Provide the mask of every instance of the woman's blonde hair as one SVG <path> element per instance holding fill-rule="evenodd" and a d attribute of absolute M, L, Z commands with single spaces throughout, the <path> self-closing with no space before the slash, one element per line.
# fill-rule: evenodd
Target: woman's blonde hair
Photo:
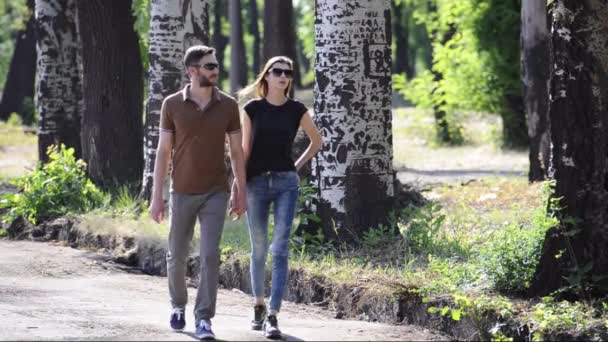
<path fill-rule="evenodd" d="M 279 63 L 284 63 L 288 65 L 293 70 L 293 61 L 289 58 L 285 56 L 276 56 L 269 59 L 260 73 L 259 73 L 254 82 L 244 88 L 237 93 L 238 95 L 239 101 L 256 97 L 266 97 L 268 93 L 268 84 L 265 77 L 274 64 Z M 292 84 L 291 79 L 288 86 L 285 90 L 285 95 L 288 96 L 291 90 Z"/>

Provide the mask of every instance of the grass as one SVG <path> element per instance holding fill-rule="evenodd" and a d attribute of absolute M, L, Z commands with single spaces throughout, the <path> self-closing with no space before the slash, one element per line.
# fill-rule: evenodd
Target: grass
<path fill-rule="evenodd" d="M 6 149 L 10 147 L 26 145 L 33 146 L 37 145 L 37 138 L 36 134 L 26 133 L 26 127 L 19 125 L 21 124 L 10 120 L 6 122 L 0 121 L 0 150 Z"/>
<path fill-rule="evenodd" d="M 23 175 L 24 171 L 33 169 L 37 160 L 37 138 L 36 134 L 26 133 L 27 127 L 21 126 L 19 121 L 13 118 L 6 122 L 0 121 L 0 182 L 7 183 L 11 180 L 19 176 Z"/>
<path fill-rule="evenodd" d="M 527 169 L 527 154 L 523 151 L 505 150 L 500 148 L 501 119 L 496 115 L 477 113 L 462 113 L 460 119 L 463 124 L 464 145 L 458 146 L 438 146 L 434 140 L 434 118 L 431 111 L 412 108 L 395 108 L 393 112 L 393 143 L 394 165 L 396 169 L 406 168 L 420 170 L 439 170 L 443 172 L 453 170 L 513 171 L 524 173 Z"/>

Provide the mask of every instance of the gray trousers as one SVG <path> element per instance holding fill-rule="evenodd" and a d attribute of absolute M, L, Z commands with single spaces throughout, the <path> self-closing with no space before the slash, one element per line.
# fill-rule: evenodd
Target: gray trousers
<path fill-rule="evenodd" d="M 211 193 L 196 194 L 171 193 L 170 202 L 170 229 L 168 241 L 167 266 L 167 274 L 172 308 L 185 308 L 188 299 L 186 283 L 185 281 L 188 255 L 197 216 L 200 224 L 200 262 L 199 279 L 194 314 L 197 324 L 200 320 L 212 318 L 215 314 L 219 273 L 220 252 L 219 248 L 227 206 L 229 194 L 225 192 L 209 192 Z"/>

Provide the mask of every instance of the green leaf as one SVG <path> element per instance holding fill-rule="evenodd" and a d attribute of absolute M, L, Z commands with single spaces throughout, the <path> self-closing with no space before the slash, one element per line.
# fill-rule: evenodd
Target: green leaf
<path fill-rule="evenodd" d="M 451 312 L 451 318 L 456 321 L 459 321 L 461 317 L 461 311 L 459 310 L 454 310 L 454 308 Z"/>

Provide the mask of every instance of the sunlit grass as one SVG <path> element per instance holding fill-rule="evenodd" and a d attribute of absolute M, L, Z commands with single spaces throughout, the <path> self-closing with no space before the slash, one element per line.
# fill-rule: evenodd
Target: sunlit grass
<path fill-rule="evenodd" d="M 34 168 L 37 160 L 37 138 L 36 134 L 30 132 L 26 133 L 29 128 L 9 120 L 8 122 L 4 122 L 0 121 L 0 182 L 7 182 L 15 178 L 23 175 L 26 171 Z"/>
<path fill-rule="evenodd" d="M 37 145 L 37 138 L 36 134 L 31 133 L 26 133 L 27 128 L 23 126 L 0 121 L 0 152 L 10 146 L 27 145 Z"/>

